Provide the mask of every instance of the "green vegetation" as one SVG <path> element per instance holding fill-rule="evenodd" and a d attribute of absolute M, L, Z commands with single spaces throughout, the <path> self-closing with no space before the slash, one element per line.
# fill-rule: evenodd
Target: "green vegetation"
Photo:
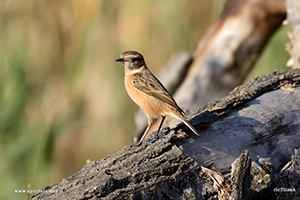
<path fill-rule="evenodd" d="M 123 69 L 115 60 L 124 50 L 138 50 L 144 54 L 151 69 L 156 72 L 164 65 L 173 53 L 181 49 L 192 51 L 206 29 L 220 13 L 222 6 L 220 1 L 177 0 L 175 4 L 173 0 L 160 1 L 156 0 L 136 1 L 131 0 L 123 1 L 111 0 L 107 1 L 79 0 L 50 1 L 44 0 L 28 1 L 2 0 L 0 6 L 0 146 L 0 199 L 27 199 L 29 194 L 15 194 L 13 190 L 41 189 L 48 185 L 58 182 L 79 170 L 85 165 L 87 159 L 98 160 L 120 149 L 129 143 L 134 130 L 133 118 L 136 107 L 127 96 L 123 83 Z M 288 28 L 282 28 L 272 40 L 256 68 L 250 76 L 261 74 L 283 67 L 288 58 L 283 46 L 288 40 L 286 34 Z"/>

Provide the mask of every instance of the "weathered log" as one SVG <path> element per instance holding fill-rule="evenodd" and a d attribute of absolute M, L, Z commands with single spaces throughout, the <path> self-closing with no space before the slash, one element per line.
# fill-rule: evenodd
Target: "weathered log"
<path fill-rule="evenodd" d="M 300 116 L 298 108 L 300 104 L 298 91 L 298 87 L 293 88 L 294 82 L 289 80 L 298 80 L 298 71 L 288 71 L 287 73 L 277 72 L 254 78 L 247 86 L 241 86 L 236 88 L 226 97 L 218 101 L 213 101 L 201 108 L 191 116 L 193 122 L 202 121 L 212 118 L 210 113 L 221 114 L 217 116 L 220 118 L 213 126 L 208 126 L 200 131 L 203 137 L 193 137 L 198 147 L 185 142 L 177 144 L 183 147 L 185 155 L 190 156 L 203 166 L 210 162 L 215 162 L 216 167 L 220 169 L 225 168 L 230 165 L 239 154 L 245 149 L 249 150 L 251 159 L 257 155 L 261 157 L 271 157 L 275 166 L 282 167 L 279 163 L 282 163 L 282 159 L 292 155 L 293 150 L 299 144 L 300 138 L 296 137 L 297 133 L 294 128 L 298 128 Z M 286 148 L 287 142 L 278 138 L 283 135 L 289 140 L 289 146 L 294 148 Z M 235 107 L 242 102 L 242 108 Z M 267 92 L 275 89 L 275 91 L 269 93 Z M 185 128 L 181 123 L 179 127 Z M 271 142 L 268 140 L 277 138 Z"/>
<path fill-rule="evenodd" d="M 219 101 L 210 102 L 191 115 L 190 122 L 199 129 L 200 137 L 193 134 L 182 123 L 171 129 L 166 127 L 158 134 L 154 131 L 140 146 L 128 145 L 118 152 L 101 160 L 89 163 L 80 171 L 59 183 L 45 188 L 45 190 L 62 191 L 57 193 L 38 193 L 31 199 L 96 199 L 100 198 L 107 199 L 213 199 L 218 195 L 218 191 L 206 177 L 200 166 L 212 163 L 226 178 L 232 162 L 245 150 L 249 150 L 249 156 L 254 162 L 258 162 L 258 157 L 265 158 L 269 157 L 274 169 L 271 173 L 275 176 L 290 159 L 294 152 L 300 145 L 300 70 L 290 70 L 270 73 L 256 78 L 247 85 L 238 87 L 227 96 Z M 252 196 L 264 194 L 265 189 L 252 190 Z M 239 184 L 242 191 L 247 191 L 246 184 Z M 295 169 L 299 173 L 299 161 L 295 162 Z M 247 180 L 247 173 L 242 173 L 244 178 L 239 180 Z M 266 187 L 268 189 L 277 184 L 273 182 Z M 255 184 L 252 179 L 251 187 Z M 245 158 L 246 164 L 250 161 Z"/>

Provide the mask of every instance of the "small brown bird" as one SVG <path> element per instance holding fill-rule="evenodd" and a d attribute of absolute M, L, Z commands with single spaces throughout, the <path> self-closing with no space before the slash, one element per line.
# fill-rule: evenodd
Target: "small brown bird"
<path fill-rule="evenodd" d="M 120 58 L 115 61 L 120 62 L 124 68 L 125 76 L 124 81 L 126 90 L 131 99 L 140 107 L 144 110 L 147 116 L 148 120 L 148 126 L 145 131 L 143 135 L 138 143 L 138 145 L 141 143 L 153 122 L 159 117 L 162 116 L 162 119 L 158 129 L 158 133 L 161 128 L 166 116 L 169 116 L 182 121 L 184 123 L 198 136 L 197 130 L 185 119 L 185 114 L 183 110 L 179 107 L 173 98 L 162 84 L 151 72 L 147 67 L 143 57 L 141 54 L 135 51 L 126 51 L 121 54 Z"/>

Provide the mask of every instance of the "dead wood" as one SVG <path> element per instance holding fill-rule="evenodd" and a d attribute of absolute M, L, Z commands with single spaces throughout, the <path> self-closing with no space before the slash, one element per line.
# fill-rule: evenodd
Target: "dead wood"
<path fill-rule="evenodd" d="M 283 193 L 276 188 L 295 187 L 296 191 L 300 190 L 295 184 L 299 182 L 299 168 L 300 159 L 299 153 L 295 154 L 292 159 L 293 167 L 283 167 L 290 161 L 295 149 L 300 147 L 300 70 L 292 70 L 290 71 L 278 71 L 255 78 L 248 85 L 238 87 L 227 96 L 219 101 L 213 101 L 195 111 L 191 116 L 190 122 L 197 127 L 201 135 L 197 136 L 190 132 L 183 124 L 179 124 L 172 128 L 165 128 L 158 134 L 154 132 L 139 146 L 129 145 L 118 152 L 101 160 L 92 162 L 83 167 L 80 171 L 59 183 L 46 187 L 45 190 L 62 191 L 57 193 L 38 193 L 31 199 L 166 199 L 215 199 L 222 194 L 227 194 L 234 198 L 249 199 L 249 192 L 251 198 L 258 198 L 270 193 L 272 197 L 277 198 Z M 210 175 L 200 166 L 212 163 L 219 176 Z M 252 168 L 249 174 L 250 158 L 256 164 L 256 168 Z M 239 157 L 241 161 L 235 162 L 230 173 L 231 164 Z M 218 181 L 220 188 L 216 187 L 212 177 Z M 249 159 L 248 153 L 240 157 L 241 153 L 249 150 Z M 261 180 L 270 180 L 266 185 Z M 293 183 L 289 182 L 291 178 L 295 179 Z M 298 195 L 295 191 L 292 195 Z M 248 181 L 251 180 L 251 187 Z"/>
<path fill-rule="evenodd" d="M 251 165 L 251 159 L 248 157 L 249 153 L 247 150 L 245 154 L 241 154 L 239 158 L 235 160 L 232 164 L 231 175 L 232 187 L 231 199 L 241 199 L 246 200 L 250 199 L 250 191 L 251 179 L 250 175 Z"/>

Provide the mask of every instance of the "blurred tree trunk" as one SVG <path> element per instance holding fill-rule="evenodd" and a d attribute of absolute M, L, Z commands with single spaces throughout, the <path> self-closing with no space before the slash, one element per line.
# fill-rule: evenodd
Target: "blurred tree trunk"
<path fill-rule="evenodd" d="M 227 0 L 220 16 L 205 33 L 192 55 L 193 62 L 191 63 L 186 76 L 179 88 L 175 92 L 174 97 L 180 105 L 187 109 L 193 110 L 211 100 L 218 99 L 228 94 L 233 88 L 242 83 L 250 70 L 253 66 L 272 35 L 281 25 L 286 16 L 286 11 L 285 0 L 266 0 L 262 1 L 252 0 Z"/>
<path fill-rule="evenodd" d="M 291 41 L 287 46 L 287 50 L 288 50 L 291 56 L 287 64 L 288 66 L 294 68 L 292 69 L 300 68 L 300 33 L 299 35 L 300 27 L 300 23 L 299 25 L 300 17 L 300 1 L 294 0 L 286 0 L 287 4 L 287 22 L 289 22 L 290 26 L 290 31 L 288 35 Z"/>

